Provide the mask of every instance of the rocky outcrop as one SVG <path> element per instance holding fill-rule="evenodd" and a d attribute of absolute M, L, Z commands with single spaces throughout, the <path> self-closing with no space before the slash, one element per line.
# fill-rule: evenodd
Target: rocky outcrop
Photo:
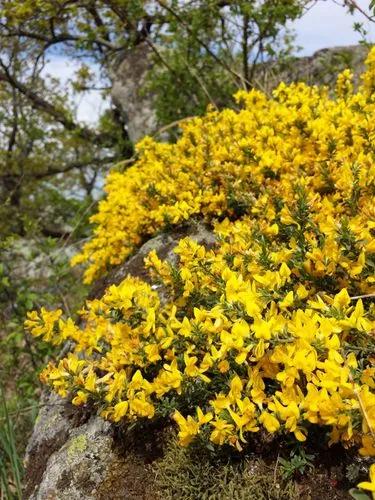
<path fill-rule="evenodd" d="M 161 434 L 157 429 L 141 436 L 141 446 L 126 437 L 119 428 L 94 415 L 87 409 L 74 408 L 54 395 L 46 393 L 42 398 L 40 412 L 27 448 L 25 460 L 25 499 L 42 500 L 51 499 L 72 500 L 81 499 L 94 500 L 109 499 L 152 500 L 157 498 L 149 465 L 160 449 Z M 114 86 L 113 95 L 126 114 L 132 140 L 136 140 L 145 133 L 151 132 L 156 123 L 152 108 L 152 98 L 141 93 L 142 82 L 150 64 L 149 55 L 141 53 L 131 55 L 120 63 L 117 69 L 118 80 Z M 211 230 L 199 222 L 191 222 L 172 231 L 162 233 L 146 242 L 127 262 L 114 268 L 108 275 L 96 282 L 90 294 L 91 298 L 101 296 L 108 285 L 120 283 L 128 274 L 148 280 L 148 275 L 143 264 L 143 258 L 154 248 L 160 257 L 174 263 L 178 257 L 172 251 L 181 238 L 189 236 L 209 248 L 215 244 L 215 238 Z M 330 85 L 334 66 L 336 73 L 345 67 L 352 66 L 356 75 L 360 72 L 366 52 L 361 46 L 319 52 L 310 58 L 304 58 L 295 62 L 292 73 L 288 73 L 289 69 L 283 69 L 285 80 L 305 80 L 311 83 L 325 83 Z M 163 289 L 159 289 L 162 298 L 166 299 Z"/>
<path fill-rule="evenodd" d="M 109 500 L 123 499 L 134 500 L 152 500 L 157 498 L 152 486 L 152 477 L 147 464 L 157 455 L 161 433 L 151 429 L 147 438 L 143 437 L 141 447 L 119 434 L 119 428 L 90 413 L 88 409 L 83 410 L 68 404 L 55 395 L 45 393 L 40 402 L 41 406 L 33 432 L 27 447 L 25 461 L 25 485 L 24 498 L 35 500 Z M 129 274 L 148 280 L 148 275 L 143 265 L 143 259 L 152 249 L 156 250 L 160 258 L 173 262 L 178 258 L 173 249 L 181 238 L 188 236 L 208 247 L 215 245 L 215 237 L 207 227 L 197 222 L 182 226 L 169 233 L 163 233 L 149 240 L 124 264 L 117 266 L 108 276 L 97 282 L 91 294 L 92 297 L 101 295 L 108 284 L 119 283 Z"/>
<path fill-rule="evenodd" d="M 270 66 L 265 66 L 264 71 L 268 72 L 269 78 L 269 85 L 272 87 L 276 86 L 280 81 L 293 82 L 303 81 L 311 85 L 327 85 L 332 88 L 335 84 L 337 76 L 344 69 L 349 68 L 353 71 L 355 84 L 358 84 L 359 77 L 365 69 L 364 62 L 368 52 L 368 48 L 362 45 L 337 47 L 322 49 L 307 57 L 295 58 L 285 64 L 273 64 Z"/>
<path fill-rule="evenodd" d="M 38 500 L 68 500 L 147 499 L 153 499 L 150 477 L 146 463 L 131 450 L 130 454 L 125 454 L 120 442 L 116 437 L 116 429 L 100 418 L 72 407 L 52 394 L 45 394 L 33 434 L 28 446 L 25 462 L 26 470 L 26 478 L 24 498 Z"/>
<path fill-rule="evenodd" d="M 173 251 L 179 240 L 185 237 L 189 237 L 209 248 L 215 244 L 215 238 L 213 232 L 203 224 L 193 220 L 188 223 L 174 228 L 169 232 L 164 232 L 147 241 L 140 249 L 123 264 L 115 267 L 106 275 L 97 281 L 93 286 L 89 295 L 89 299 L 101 296 L 106 288 L 112 284 L 118 284 L 129 274 L 140 278 L 147 282 L 149 281 L 149 274 L 143 265 L 144 258 L 148 255 L 151 250 L 156 250 L 159 258 L 167 260 L 173 264 L 177 261 L 177 256 Z"/>
<path fill-rule="evenodd" d="M 158 127 L 154 104 L 154 97 L 145 90 L 146 76 L 152 66 L 153 51 L 147 44 L 141 44 L 133 50 L 124 53 L 113 67 L 112 74 L 113 87 L 111 92 L 112 98 L 118 109 L 121 110 L 130 140 L 136 142 L 145 135 L 153 134 Z M 349 67 L 353 70 L 355 83 L 364 69 L 364 60 L 368 51 L 367 47 L 360 45 L 354 46 L 336 47 L 317 51 L 312 56 L 292 58 L 286 62 L 259 65 L 255 76 L 256 83 L 266 90 L 270 90 L 276 87 L 280 81 L 303 81 L 310 84 L 323 84 L 333 87 L 338 73 Z"/>

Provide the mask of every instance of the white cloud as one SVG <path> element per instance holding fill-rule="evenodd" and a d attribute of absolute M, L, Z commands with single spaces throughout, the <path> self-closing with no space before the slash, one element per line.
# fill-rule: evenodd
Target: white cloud
<path fill-rule="evenodd" d="M 103 99 L 100 91 L 91 90 L 93 91 L 86 91 L 77 95 L 72 95 L 72 101 L 76 109 L 77 119 L 90 125 L 95 125 L 100 115 L 105 109 L 109 107 L 109 99 Z M 43 71 L 44 75 L 49 75 L 60 80 L 62 86 L 65 87 L 79 67 L 79 64 L 64 56 L 51 56 Z M 90 64 L 90 69 L 96 76 L 99 81 L 99 69 L 95 64 Z"/>
<path fill-rule="evenodd" d="M 110 103 L 109 98 L 103 98 L 98 91 L 85 91 L 77 101 L 77 119 L 92 125 L 96 123 L 100 115 L 109 107 Z"/>
<path fill-rule="evenodd" d="M 369 33 L 369 38 L 372 42 L 375 38 L 375 23 L 371 23 L 361 14 L 357 11 L 353 16 L 348 14 L 347 9 L 331 0 L 319 0 L 302 18 L 291 25 L 294 29 L 297 35 L 296 44 L 302 47 L 301 55 L 310 55 L 317 50 L 329 47 L 350 45 L 357 44 L 360 39 L 360 35 L 353 30 L 353 22 L 362 22 Z M 369 0 L 357 0 L 358 6 L 368 12 Z"/>

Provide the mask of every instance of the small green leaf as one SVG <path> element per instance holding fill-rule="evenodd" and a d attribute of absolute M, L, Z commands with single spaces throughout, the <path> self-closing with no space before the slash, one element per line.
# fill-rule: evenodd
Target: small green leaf
<path fill-rule="evenodd" d="M 349 490 L 349 494 L 356 500 L 370 500 L 370 498 L 367 494 L 360 490 L 356 488 L 353 488 Z"/>

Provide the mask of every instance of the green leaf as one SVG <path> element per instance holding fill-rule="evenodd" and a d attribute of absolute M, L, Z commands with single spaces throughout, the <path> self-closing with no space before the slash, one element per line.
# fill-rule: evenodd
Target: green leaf
<path fill-rule="evenodd" d="M 349 494 L 356 500 L 370 500 L 370 498 L 367 494 L 360 490 L 356 488 L 353 488 L 349 490 Z"/>

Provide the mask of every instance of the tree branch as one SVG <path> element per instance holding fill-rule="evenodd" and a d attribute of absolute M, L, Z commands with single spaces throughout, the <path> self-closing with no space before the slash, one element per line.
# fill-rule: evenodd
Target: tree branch
<path fill-rule="evenodd" d="M 108 137 L 103 134 L 98 134 L 88 128 L 78 124 L 64 112 L 43 98 L 33 90 L 29 88 L 21 82 L 14 76 L 10 72 L 8 68 L 0 58 L 0 67 L 4 71 L 0 71 L 0 80 L 9 84 L 15 89 L 30 100 L 34 107 L 39 110 L 46 113 L 52 117 L 66 129 L 70 131 L 76 131 L 78 137 L 93 142 L 101 144 L 108 142 Z"/>
<path fill-rule="evenodd" d="M 96 166 L 101 166 L 114 163 L 120 161 L 120 156 L 115 155 L 102 158 L 92 158 L 86 161 L 76 161 L 69 163 L 64 166 L 60 167 L 52 166 L 48 167 L 46 171 L 40 173 L 30 174 L 33 179 L 39 180 L 62 173 L 66 173 L 72 170 L 76 169 L 80 170 L 87 167 L 95 165 Z"/>
<path fill-rule="evenodd" d="M 358 5 L 357 1 L 353 0 L 344 0 L 344 5 L 345 5 L 354 10 L 356 10 L 362 14 L 365 18 L 371 22 L 375 22 L 375 16 L 372 16 L 367 13 L 366 13 L 364 9 L 362 9 L 360 5 Z"/>
<path fill-rule="evenodd" d="M 234 77 L 236 82 L 240 81 L 243 85 L 250 82 L 244 81 L 244 77 L 231 68 L 227 63 L 217 56 L 203 40 L 197 36 L 195 36 L 195 40 L 201 45 L 214 60 Z M 162 0 L 156 0 L 159 6 L 168 11 L 186 30 L 190 34 L 192 34 L 192 31 L 190 27 L 179 14 Z M 223 2 L 224 6 L 227 2 Z"/>
<path fill-rule="evenodd" d="M 39 41 L 45 43 L 44 50 L 45 50 L 52 46 L 61 43 L 70 42 L 74 42 L 83 41 L 82 37 L 67 32 L 63 32 L 59 34 L 52 33 L 52 36 L 45 35 L 41 33 L 35 33 L 35 32 L 22 29 L 18 29 L 10 31 L 8 27 L 2 23 L 0 23 L 0 26 L 6 29 L 8 32 L 2 35 L 8 38 L 23 37 Z M 90 43 L 96 44 L 109 50 L 114 51 L 119 51 L 124 49 L 124 46 L 117 46 L 112 44 L 106 35 L 105 38 L 98 37 L 94 39 L 90 39 Z"/>
<path fill-rule="evenodd" d="M 14 182 L 18 179 L 22 179 L 22 181 L 33 180 L 41 180 L 58 174 L 65 173 L 75 169 L 79 170 L 91 166 L 101 166 L 118 162 L 122 159 L 118 154 L 101 158 L 91 158 L 85 161 L 84 160 L 71 162 L 61 166 L 55 165 L 47 167 L 43 172 L 27 172 L 22 175 L 8 173 L 0 175 L 0 180 L 3 182 Z"/>

